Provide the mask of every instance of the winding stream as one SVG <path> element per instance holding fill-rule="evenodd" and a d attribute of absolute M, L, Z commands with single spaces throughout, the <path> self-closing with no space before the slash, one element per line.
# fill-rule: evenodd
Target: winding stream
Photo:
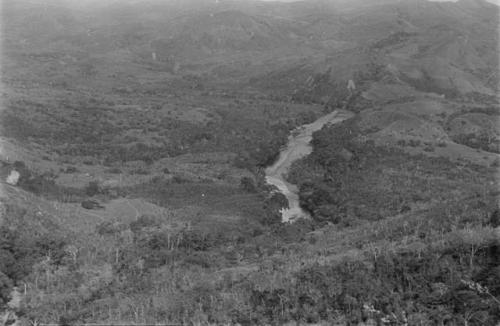
<path fill-rule="evenodd" d="M 299 206 L 299 202 L 298 187 L 286 181 L 286 177 L 292 163 L 295 161 L 308 155 L 312 152 L 312 147 L 310 144 L 314 132 L 319 130 L 325 125 L 338 123 L 353 116 L 352 112 L 335 110 L 331 113 L 324 116 L 309 124 L 303 125 L 295 129 L 289 136 L 287 145 L 280 153 L 278 160 L 272 165 L 265 169 L 266 179 L 267 183 L 276 186 L 281 193 L 288 199 L 289 205 L 289 209 L 282 209 L 282 222 L 292 222 L 299 218 L 308 218 L 311 216 Z"/>

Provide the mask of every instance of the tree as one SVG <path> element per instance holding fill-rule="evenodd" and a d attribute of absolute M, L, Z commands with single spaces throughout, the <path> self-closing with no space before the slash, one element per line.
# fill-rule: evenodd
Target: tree
<path fill-rule="evenodd" d="M 474 258 L 479 250 L 488 246 L 496 240 L 496 237 L 492 229 L 487 227 L 480 227 L 473 229 L 468 226 L 462 230 L 456 231 L 455 235 L 458 241 L 458 245 L 464 248 L 468 251 L 469 257 L 469 268 L 472 270 L 474 266 Z"/>
<path fill-rule="evenodd" d="M 498 208 L 496 209 L 495 209 L 491 215 L 489 221 L 489 225 L 490 223 L 491 227 L 496 228 L 500 226 L 500 209 Z"/>
<path fill-rule="evenodd" d="M 10 300 L 10 295 L 13 285 L 13 283 L 11 279 L 1 271 L 0 270 L 0 310 L 4 310 L 2 309 Z"/>
<path fill-rule="evenodd" d="M 87 196 L 91 197 L 96 195 L 100 193 L 100 187 L 98 181 L 94 181 L 96 180 L 89 182 L 89 183 L 85 189 L 85 192 Z"/>
<path fill-rule="evenodd" d="M 267 213 L 264 221 L 262 223 L 270 225 L 280 223 L 282 219 L 282 210 L 289 207 L 288 199 L 282 193 L 274 192 L 270 197 L 265 200 L 264 205 L 264 209 Z"/>
<path fill-rule="evenodd" d="M 254 180 L 252 178 L 248 177 L 242 177 L 240 181 L 240 188 L 244 191 L 251 193 L 253 193 L 257 192 L 257 191 Z"/>

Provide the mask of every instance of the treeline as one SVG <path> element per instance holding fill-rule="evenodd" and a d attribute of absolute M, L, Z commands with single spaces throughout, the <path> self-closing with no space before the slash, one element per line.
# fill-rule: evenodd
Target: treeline
<path fill-rule="evenodd" d="M 204 121 L 198 121 L 195 116 L 192 121 L 177 119 L 175 110 L 164 112 L 159 104 L 155 104 L 147 109 L 127 108 L 116 108 L 113 102 L 109 103 L 101 99 L 62 99 L 53 104 L 54 108 L 27 100 L 21 100 L 7 103 L 7 110 L 1 114 L 4 125 L 4 135 L 23 141 L 39 142 L 61 156 L 92 158 L 89 162 L 111 166 L 125 162 L 141 160 L 150 163 L 163 157 L 173 157 L 188 153 L 211 152 L 237 152 L 241 157 L 241 161 L 248 161 L 247 165 L 264 166 L 273 160 L 280 148 L 286 141 L 289 131 L 302 124 L 314 121 L 317 114 L 311 109 L 304 109 L 298 112 L 289 108 L 282 102 L 264 102 L 260 108 L 251 100 L 236 100 L 208 110 Z M 177 112 L 183 113 L 180 107 Z"/>

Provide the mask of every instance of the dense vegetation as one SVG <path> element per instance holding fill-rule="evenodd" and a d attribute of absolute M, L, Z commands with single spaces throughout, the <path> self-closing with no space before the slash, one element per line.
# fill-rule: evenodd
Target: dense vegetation
<path fill-rule="evenodd" d="M 49 145 L 56 154 L 108 165 L 141 160 L 149 164 L 161 158 L 175 156 L 187 153 L 212 152 L 237 152 L 248 167 L 266 165 L 273 160 L 280 147 L 285 143 L 289 131 L 299 125 L 313 121 L 317 115 L 317 109 L 304 106 L 289 107 L 286 103 L 275 102 L 259 103 L 259 107 L 250 100 L 223 100 L 217 104 L 202 101 L 216 101 L 218 98 L 198 96 L 194 104 L 208 105 L 210 109 L 202 121 L 182 121 L 174 114 L 182 114 L 182 103 L 170 104 L 175 109 L 161 109 L 157 103 L 145 103 L 144 106 L 154 106 L 148 109 L 127 108 L 123 109 L 115 108 L 113 103 L 101 107 L 88 99 L 58 101 L 52 105 L 57 107 L 49 109 L 42 104 L 27 100 L 7 102 L 9 110 L 2 112 L 3 135 L 25 141 L 29 140 L 35 143 Z"/>
<path fill-rule="evenodd" d="M 179 1 L 92 1 L 46 1 L 20 0 L 2 2 L 1 102 L 0 199 L 0 314 L 13 309 L 23 325 L 130 324 L 231 325 L 438 325 L 497 326 L 500 319 L 500 222 L 498 177 L 500 134 L 494 121 L 498 116 L 498 8 L 484 1 L 336 1 L 272 2 L 183 0 Z M 274 162 L 292 130 L 338 108 L 352 111 L 355 118 L 318 130 L 312 137 L 313 154 L 294 163 L 286 178 L 298 186 L 301 205 L 312 217 L 283 224 L 281 210 L 289 206 L 286 197 L 266 183 L 264 168 Z M 8 306 L 18 293 L 20 307 Z"/>
<path fill-rule="evenodd" d="M 335 126 L 327 127 L 314 134 L 312 154 L 295 165 L 289 177 L 301 185 L 301 196 L 304 207 L 312 213 L 314 220 L 283 225 L 279 224 L 279 209 L 285 205 L 280 198 L 266 198 L 267 190 L 250 179 L 245 179 L 235 188 L 179 180 L 173 183 L 157 180 L 150 184 L 121 191 L 146 197 L 166 207 L 189 207 L 200 192 L 207 194 L 205 213 L 222 212 L 216 198 L 228 197 L 231 202 L 239 204 L 229 214 L 238 214 L 242 218 L 231 220 L 207 220 L 202 213 L 173 222 L 173 215 L 144 215 L 130 222 L 118 221 L 95 222 L 89 233 L 79 235 L 55 230 L 49 215 L 39 214 L 38 218 L 44 227 L 34 230 L 23 226 L 36 211 L 23 210 L 15 205 L 7 206 L 7 218 L 13 228 L 2 228 L 3 288 L 9 288 L 13 284 L 27 284 L 28 292 L 21 314 L 33 320 L 73 323 L 90 320 L 150 322 L 270 324 L 326 322 L 352 324 L 373 322 L 385 325 L 451 324 L 492 325 L 500 318 L 500 298 L 498 239 L 495 228 L 499 226 L 495 187 L 487 183 L 489 170 L 475 166 L 462 167 L 443 159 L 430 160 L 419 156 L 411 156 L 361 141 L 356 118 Z M 9 296 L 3 291 L 4 304 Z M 339 142 L 327 141 L 335 137 Z"/>
<path fill-rule="evenodd" d="M 490 177 L 494 173 L 494 169 L 471 165 L 460 166 L 444 158 L 434 158 L 421 155 L 411 156 L 396 147 L 376 146 L 374 141 L 365 139 L 358 126 L 358 119 L 354 118 L 341 124 L 325 128 L 313 135 L 313 153 L 305 159 L 296 163 L 289 176 L 290 181 L 300 185 L 300 190 L 302 205 L 311 212 L 316 220 L 347 224 L 356 223 L 357 220 L 377 220 L 385 216 L 390 216 L 410 211 L 422 205 L 445 204 L 462 200 L 468 197 L 496 195 L 494 187 L 489 183 Z"/>
<path fill-rule="evenodd" d="M 323 230 L 324 234 L 309 233 L 316 227 L 309 222 L 274 227 L 271 231 L 240 224 L 212 224 L 209 229 L 182 225 L 173 226 L 159 216 L 143 216 L 129 224 L 108 222 L 96 225 L 95 233 L 76 241 L 58 237 L 52 228 L 36 236 L 21 226 L 29 214 L 13 206 L 7 208 L 8 215 L 20 223 L 15 230 L 2 229 L 3 287 L 13 283 L 27 284 L 28 296 L 20 313 L 33 320 L 59 320 L 62 324 L 90 320 L 150 322 L 154 321 L 207 323 L 280 324 L 289 321 L 313 323 L 323 321 L 357 323 L 371 319 L 383 324 L 443 324 L 494 325 L 500 316 L 498 242 L 493 230 L 498 226 L 498 212 L 490 215 L 487 208 L 477 204 L 480 200 L 476 199 L 472 208 L 455 214 L 453 223 L 446 219 L 443 211 L 432 209 L 413 215 L 405 215 L 384 223 L 374 222 L 362 226 Z M 470 222 L 471 213 L 477 218 Z"/>

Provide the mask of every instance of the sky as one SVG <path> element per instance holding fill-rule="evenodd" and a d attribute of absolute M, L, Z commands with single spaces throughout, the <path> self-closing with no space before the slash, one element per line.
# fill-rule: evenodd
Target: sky
<path fill-rule="evenodd" d="M 293 2 L 298 0 L 261 0 L 264 1 L 272 1 L 289 2 Z M 486 0 L 486 1 L 500 5 L 500 0 Z M 428 0 L 430 1 L 434 1 L 439 2 L 448 1 L 455 2 L 459 0 Z"/>
<path fill-rule="evenodd" d="M 500 5 L 500 0 L 486 0 L 486 1 Z M 430 1 L 434 1 L 439 2 L 448 1 L 455 2 L 458 0 L 428 0 Z"/>

